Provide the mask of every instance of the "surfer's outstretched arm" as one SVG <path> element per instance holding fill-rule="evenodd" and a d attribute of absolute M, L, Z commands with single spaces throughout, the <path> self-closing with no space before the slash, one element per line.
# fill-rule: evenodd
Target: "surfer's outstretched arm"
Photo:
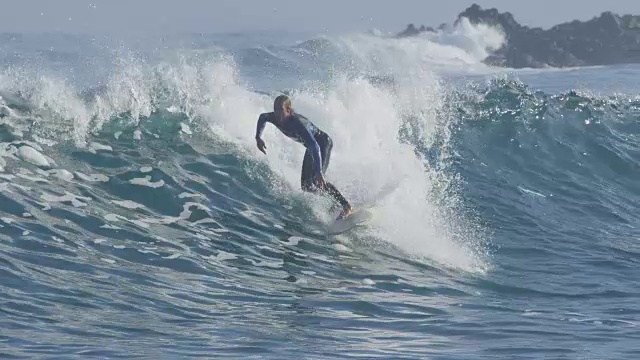
<path fill-rule="evenodd" d="M 262 133 L 268 120 L 267 114 L 264 113 L 259 116 L 258 122 L 257 120 L 256 135 L 255 133 L 256 144 L 259 150 L 265 154 L 266 154 L 266 146 L 264 142 L 261 138 Z"/>
<path fill-rule="evenodd" d="M 262 113 L 259 117 L 257 123 L 255 138 L 257 139 L 260 138 L 267 122 L 268 122 L 268 117 L 266 113 Z"/>

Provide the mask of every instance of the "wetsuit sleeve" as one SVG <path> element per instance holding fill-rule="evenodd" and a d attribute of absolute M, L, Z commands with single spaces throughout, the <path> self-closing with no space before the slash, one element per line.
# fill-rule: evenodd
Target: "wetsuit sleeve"
<path fill-rule="evenodd" d="M 322 165 L 322 161 L 321 156 L 320 147 L 315 138 L 299 118 L 295 117 L 295 130 L 300 136 L 304 143 L 306 147 L 311 153 L 313 158 L 315 175 L 317 176 L 321 174 Z"/>
<path fill-rule="evenodd" d="M 260 115 L 258 121 L 257 120 L 257 125 L 255 137 L 256 139 L 260 138 L 265 127 L 266 123 L 268 120 L 267 114 L 265 113 L 264 113 Z"/>

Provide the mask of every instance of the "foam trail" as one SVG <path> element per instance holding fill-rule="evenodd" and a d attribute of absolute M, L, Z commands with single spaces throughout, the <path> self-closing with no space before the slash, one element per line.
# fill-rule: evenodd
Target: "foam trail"
<path fill-rule="evenodd" d="M 479 62 L 484 54 L 474 54 L 459 47 L 438 43 L 433 39 L 382 39 L 370 36 L 354 36 L 341 39 L 343 43 L 348 44 L 350 53 L 362 59 L 374 59 L 366 63 L 366 70 L 374 73 L 383 71 L 394 79 L 384 86 L 373 86 L 369 81 L 339 77 L 326 87 L 330 90 L 302 90 L 295 92 L 294 103 L 297 110 L 307 115 L 334 138 L 334 148 L 328 177 L 352 199 L 359 200 L 376 193 L 387 184 L 399 183 L 397 190 L 382 203 L 382 216 L 373 232 L 381 238 L 398 246 L 410 254 L 435 260 L 452 267 L 473 271 L 485 271 L 487 267 L 482 250 L 482 236 L 474 232 L 475 227 L 455 207 L 458 200 L 454 191 L 442 192 L 454 184 L 455 175 L 439 168 L 447 168 L 443 162 L 447 155 L 451 127 L 456 123 L 443 113 L 443 101 L 446 89 L 434 72 L 434 61 L 424 61 L 426 53 L 449 68 L 456 68 L 450 59 L 463 53 L 467 56 L 466 62 L 487 68 Z M 481 32 L 495 32 L 494 29 L 473 26 L 462 20 L 439 41 L 455 38 L 469 38 L 469 43 L 475 43 L 470 34 Z M 442 158 L 434 169 L 416 154 L 435 146 L 437 138 Z M 480 48 L 498 46 L 501 40 L 498 33 L 494 42 L 476 45 Z M 403 129 L 408 137 L 401 141 L 399 134 Z"/>
<path fill-rule="evenodd" d="M 442 127 L 429 108 L 439 106 L 437 99 L 438 88 L 433 78 L 429 85 L 432 90 L 433 102 L 423 105 L 423 109 L 401 107 L 420 90 L 393 92 L 378 88 L 363 80 L 351 81 L 342 79 L 326 94 L 307 93 L 303 92 L 294 97 L 298 110 L 314 119 L 319 126 L 331 134 L 334 139 L 334 148 L 328 177 L 355 202 L 363 201 L 389 184 L 397 184 L 397 189 L 380 203 L 381 216 L 371 232 L 417 257 L 425 257 L 453 267 L 471 271 L 482 271 L 485 266 L 479 256 L 457 241 L 455 231 L 458 226 L 465 226 L 447 212 L 436 205 L 433 196 L 451 196 L 437 193 L 438 182 L 447 182 L 450 175 L 430 168 L 414 153 L 415 145 L 401 141 L 398 135 L 408 110 L 417 117 L 415 127 L 426 144 Z"/>

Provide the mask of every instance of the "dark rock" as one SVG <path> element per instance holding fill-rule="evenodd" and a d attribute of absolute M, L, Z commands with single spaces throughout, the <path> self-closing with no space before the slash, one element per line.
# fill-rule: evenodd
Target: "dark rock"
<path fill-rule="evenodd" d="M 421 26 L 418 30 L 413 23 L 408 25 L 407 29 L 397 35 L 399 37 L 403 37 L 414 36 L 426 31 L 431 32 L 436 32 L 436 30 L 431 27 L 425 27 L 425 25 L 421 25 Z"/>
<path fill-rule="evenodd" d="M 531 67 L 565 67 L 630 63 L 640 63 L 640 16 L 626 15 L 620 16 L 608 11 L 587 21 L 574 21 L 557 25 L 547 30 L 520 25 L 510 12 L 501 13 L 495 8 L 483 9 L 475 3 L 458 15 L 453 25 L 458 25 L 462 18 L 467 18 L 472 25 L 481 23 L 497 27 L 504 33 L 506 41 L 504 45 L 489 55 L 484 61 L 490 65 L 516 68 Z M 442 31 L 445 27 L 441 25 L 437 30 L 423 26 L 419 29 L 411 24 L 406 30 L 398 34 L 397 37 L 415 36 L 424 31 Z"/>

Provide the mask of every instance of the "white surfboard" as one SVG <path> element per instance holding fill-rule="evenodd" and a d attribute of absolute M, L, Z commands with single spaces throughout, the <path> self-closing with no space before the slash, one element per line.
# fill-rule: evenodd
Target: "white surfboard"
<path fill-rule="evenodd" d="M 372 219 L 373 215 L 372 210 L 365 208 L 361 208 L 354 211 L 354 212 L 345 218 L 336 220 L 329 225 L 328 232 L 329 234 L 334 235 L 340 234 L 350 230 L 358 226 L 366 224 L 370 220 Z"/>
<path fill-rule="evenodd" d="M 345 218 L 331 222 L 328 227 L 328 233 L 331 235 L 337 235 L 348 231 L 356 227 L 365 225 L 373 219 L 377 207 L 376 203 L 380 201 L 395 191 L 399 185 L 399 181 L 391 182 L 386 185 L 375 194 L 362 202 L 358 204 L 354 204 L 355 211 Z"/>

